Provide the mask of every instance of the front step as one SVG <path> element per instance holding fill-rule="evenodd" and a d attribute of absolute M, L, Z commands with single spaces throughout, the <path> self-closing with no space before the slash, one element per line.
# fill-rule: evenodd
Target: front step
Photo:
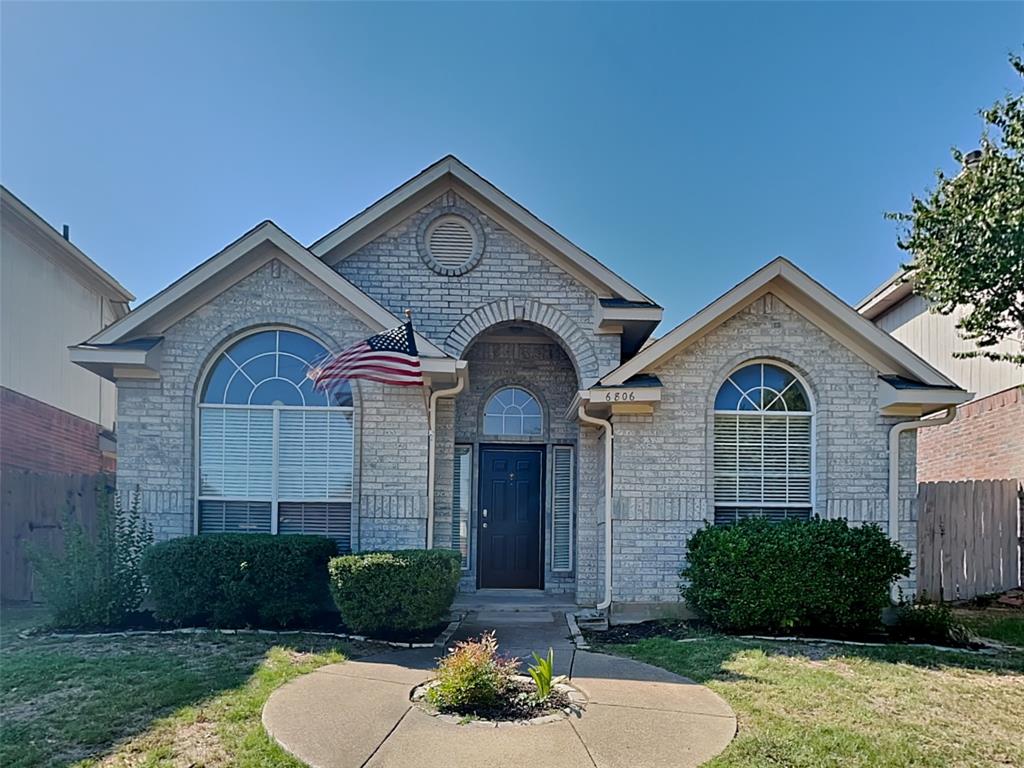
<path fill-rule="evenodd" d="M 470 593 L 461 593 L 456 596 L 452 606 L 454 612 L 467 613 L 472 612 L 495 613 L 544 613 L 549 614 L 577 610 L 577 606 L 569 597 L 561 595 L 549 595 L 539 590 L 497 589 L 492 590 L 488 589 Z"/>

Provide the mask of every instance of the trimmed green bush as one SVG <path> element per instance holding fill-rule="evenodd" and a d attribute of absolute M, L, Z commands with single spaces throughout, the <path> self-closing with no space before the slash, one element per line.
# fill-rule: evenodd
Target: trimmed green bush
<path fill-rule="evenodd" d="M 947 646 L 967 646 L 974 640 L 969 629 L 955 618 L 950 607 L 942 603 L 931 603 L 926 601 L 914 602 L 902 602 L 894 612 L 887 630 L 892 638 L 904 642 L 926 643 Z"/>
<path fill-rule="evenodd" d="M 709 526 L 695 533 L 688 542 L 688 564 L 682 571 L 681 593 L 689 606 L 705 615 L 714 626 L 729 631 L 796 632 L 857 633 L 878 628 L 881 612 L 890 602 L 890 587 L 899 577 L 909 575 L 910 556 L 875 525 L 852 527 L 844 520 L 787 521 L 777 525 L 762 519 L 749 519 L 732 526 Z"/>
<path fill-rule="evenodd" d="M 410 550 L 356 554 L 334 558 L 329 565 L 331 591 L 344 623 L 350 629 L 363 634 L 415 632 L 439 624 L 450 608 L 460 576 L 460 555 L 450 550 Z"/>
<path fill-rule="evenodd" d="M 253 534 L 210 534 L 170 540 L 151 547 L 144 555 L 142 566 L 148 580 L 157 618 L 180 625 L 227 627 L 265 626 L 281 627 L 305 623 L 328 607 L 327 563 L 337 550 L 333 540 L 321 536 Z"/>

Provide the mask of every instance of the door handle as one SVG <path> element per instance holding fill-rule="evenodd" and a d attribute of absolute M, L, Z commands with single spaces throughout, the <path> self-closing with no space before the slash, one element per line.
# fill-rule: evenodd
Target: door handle
<path fill-rule="evenodd" d="M 482 510 L 482 517 L 486 518 L 488 515 L 488 511 L 486 508 Z"/>

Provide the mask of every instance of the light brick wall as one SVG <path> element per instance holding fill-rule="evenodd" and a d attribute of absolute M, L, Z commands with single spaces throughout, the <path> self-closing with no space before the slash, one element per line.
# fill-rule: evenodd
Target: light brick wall
<path fill-rule="evenodd" d="M 419 331 L 457 355 L 470 343 L 473 333 L 457 334 L 457 328 L 475 314 L 484 321 L 481 325 L 469 324 L 476 332 L 520 314 L 551 329 L 563 340 L 578 363 L 582 380 L 589 381 L 619 365 L 619 336 L 593 334 L 597 295 L 464 199 L 449 191 L 335 265 L 338 272 L 397 314 L 408 308 L 414 309 L 414 321 Z M 451 277 L 435 273 L 421 258 L 417 238 L 425 222 L 447 210 L 456 210 L 479 223 L 484 237 L 483 253 L 478 265 L 463 275 Z M 502 314 L 503 307 L 511 307 L 511 311 Z"/>
<path fill-rule="evenodd" d="M 759 299 L 655 370 L 665 388 L 654 415 L 615 416 L 613 578 L 615 600 L 649 602 L 678 600 L 678 572 L 684 563 L 686 538 L 714 517 L 712 492 L 713 400 L 719 386 L 732 369 L 753 358 L 776 358 L 801 372 L 815 402 L 815 512 L 824 517 L 846 516 L 852 520 L 887 525 L 888 430 L 898 420 L 878 415 L 877 371 L 776 298 L 769 296 Z M 915 550 L 914 469 L 914 434 L 903 436 L 901 470 L 901 542 L 911 553 Z M 912 589 L 912 579 L 903 587 Z"/>
<path fill-rule="evenodd" d="M 918 478 L 920 482 L 949 481 L 976 479 L 1024 479 L 1024 384 L 977 400 L 959 407 L 954 421 L 947 425 L 921 430 L 918 440 Z"/>
<path fill-rule="evenodd" d="M 165 331 L 160 380 L 122 380 L 118 382 L 119 486 L 127 490 L 138 484 L 143 492 L 143 508 L 154 524 L 159 540 L 192 534 L 194 528 L 195 404 L 202 372 L 215 353 L 244 330 L 271 325 L 294 327 L 318 337 L 329 349 L 337 350 L 366 337 L 370 329 L 282 263 L 267 263 Z M 354 547 L 365 549 L 386 546 L 422 546 L 425 541 L 426 417 L 422 394 L 418 389 L 392 388 L 360 381 L 353 387 L 356 405 L 353 529 Z"/>

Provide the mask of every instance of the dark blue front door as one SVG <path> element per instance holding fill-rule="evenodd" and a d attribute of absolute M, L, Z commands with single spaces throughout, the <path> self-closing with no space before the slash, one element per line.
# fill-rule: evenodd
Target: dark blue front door
<path fill-rule="evenodd" d="M 484 588 L 543 588 L 542 557 L 542 494 L 543 448 L 532 447 L 519 449 L 491 447 L 482 447 L 480 455 L 479 532 L 479 587 Z"/>

